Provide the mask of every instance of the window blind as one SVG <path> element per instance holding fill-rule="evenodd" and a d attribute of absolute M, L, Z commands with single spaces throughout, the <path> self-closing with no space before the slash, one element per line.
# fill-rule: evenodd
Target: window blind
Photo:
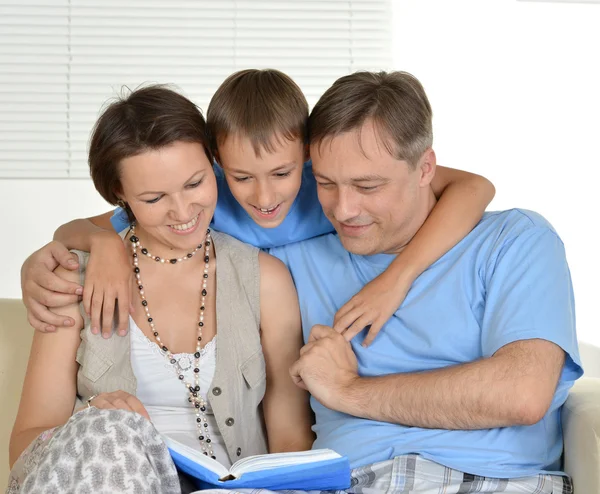
<path fill-rule="evenodd" d="M 230 73 L 245 68 L 276 68 L 289 74 L 302 88 L 311 106 L 331 83 L 340 76 L 359 70 L 389 69 L 391 64 L 391 0 L 219 0 L 172 0 L 0 0 L 0 177 L 88 177 L 87 146 L 91 129 L 103 106 L 112 97 L 147 83 L 171 84 L 205 110 L 214 91 Z"/>

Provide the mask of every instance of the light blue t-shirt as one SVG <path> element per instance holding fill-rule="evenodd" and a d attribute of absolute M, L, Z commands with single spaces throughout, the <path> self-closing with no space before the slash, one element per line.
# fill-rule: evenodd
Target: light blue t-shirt
<path fill-rule="evenodd" d="M 333 232 L 334 228 L 324 214 L 318 200 L 316 183 L 312 170 L 311 162 L 307 161 L 304 165 L 300 190 L 286 217 L 278 227 L 269 229 L 259 226 L 235 199 L 230 190 L 221 167 L 215 164 L 214 169 L 217 181 L 218 193 L 218 199 L 211 226 L 218 231 L 228 234 L 242 241 L 263 249 L 281 246 Z M 115 231 L 120 232 L 130 225 L 125 211 L 118 207 L 111 218 L 111 222 Z"/>
<path fill-rule="evenodd" d="M 563 348 L 568 355 L 552 405 L 542 421 L 534 425 L 470 431 L 435 430 L 367 420 L 330 410 L 311 397 L 311 405 L 316 415 L 314 448 L 330 448 L 350 458 L 352 468 L 390 459 L 402 454 L 417 453 L 443 465 L 476 475 L 506 478 L 534 475 L 543 472 L 559 472 L 562 449 L 560 410 L 574 381 L 582 375 L 576 336 L 573 291 L 562 242 L 547 221 L 536 213 L 516 209 L 503 212 L 487 213 L 471 233 L 417 278 L 399 309 L 368 348 L 361 347 L 366 329 L 351 341 L 362 376 L 373 376 L 438 369 L 491 356 L 504 345 L 522 339 L 540 338 L 551 341 Z M 383 254 L 365 257 L 351 254 L 344 249 L 335 233 L 271 250 L 291 271 L 299 296 L 305 341 L 314 324 L 331 325 L 336 312 L 367 283 L 385 270 L 396 256 Z"/>

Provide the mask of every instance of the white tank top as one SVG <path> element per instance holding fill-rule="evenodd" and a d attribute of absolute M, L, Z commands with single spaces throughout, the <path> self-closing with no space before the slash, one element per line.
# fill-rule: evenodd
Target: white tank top
<path fill-rule="evenodd" d="M 170 364 L 157 345 L 146 337 L 130 315 L 131 366 L 137 381 L 137 397 L 144 405 L 149 414 L 151 421 L 159 432 L 200 451 L 200 443 L 197 437 L 196 416 L 188 399 L 188 392 L 180 380 L 174 366 Z M 232 466 L 222 437 L 217 427 L 213 412 L 206 395 L 215 374 L 217 335 L 201 350 L 200 365 L 200 392 L 207 404 L 206 417 L 209 425 L 208 429 L 211 437 L 213 450 L 218 461 L 226 467 Z M 193 381 L 193 354 L 181 353 L 173 355 L 183 370 L 188 383 Z"/>

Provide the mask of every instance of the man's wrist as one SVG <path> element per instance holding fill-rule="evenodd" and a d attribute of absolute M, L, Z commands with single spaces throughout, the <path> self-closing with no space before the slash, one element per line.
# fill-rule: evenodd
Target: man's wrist
<path fill-rule="evenodd" d="M 365 379 L 356 375 L 347 380 L 343 385 L 338 388 L 334 409 L 343 413 L 357 417 L 364 417 L 364 413 L 369 404 L 369 398 L 368 389 L 365 385 Z"/>

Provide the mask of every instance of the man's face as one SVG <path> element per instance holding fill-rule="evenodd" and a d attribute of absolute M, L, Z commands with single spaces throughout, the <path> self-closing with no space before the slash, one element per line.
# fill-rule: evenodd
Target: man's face
<path fill-rule="evenodd" d="M 361 255 L 370 255 L 382 253 L 395 254 L 401 251 L 418 230 L 435 204 L 435 198 L 429 185 L 435 171 L 435 155 L 432 150 L 426 151 L 415 168 L 389 154 L 371 122 L 367 121 L 359 131 L 352 131 L 310 146 L 313 168 L 318 185 L 318 196 L 326 215 L 334 226 L 344 247 L 350 252 Z"/>

